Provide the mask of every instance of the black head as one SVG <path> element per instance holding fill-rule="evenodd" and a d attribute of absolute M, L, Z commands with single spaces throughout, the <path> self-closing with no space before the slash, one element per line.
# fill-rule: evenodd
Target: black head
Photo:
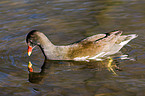
<path fill-rule="evenodd" d="M 32 49 L 37 45 L 39 45 L 38 41 L 38 37 L 37 34 L 40 33 L 36 30 L 33 30 L 29 32 L 26 38 L 26 42 L 28 46 L 28 53 L 29 57 L 32 52 Z"/>
<path fill-rule="evenodd" d="M 37 43 L 38 38 L 37 33 L 40 31 L 34 30 L 33 30 L 29 32 L 26 38 L 26 42 L 28 46 L 34 47 L 35 45 L 39 45 L 38 41 Z"/>

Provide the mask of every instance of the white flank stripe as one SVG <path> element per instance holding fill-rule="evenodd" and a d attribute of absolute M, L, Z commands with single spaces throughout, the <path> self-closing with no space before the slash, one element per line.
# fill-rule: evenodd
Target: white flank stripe
<path fill-rule="evenodd" d="M 103 61 L 105 59 L 98 58 L 94 60 L 98 61 Z"/>
<path fill-rule="evenodd" d="M 95 56 L 88 59 L 95 59 L 100 56 L 101 58 L 101 55 L 105 53 L 106 52 L 102 52 L 98 54 Z"/>
<path fill-rule="evenodd" d="M 84 57 L 77 57 L 73 59 L 76 61 L 86 61 L 86 59 L 90 56 L 86 56 Z"/>

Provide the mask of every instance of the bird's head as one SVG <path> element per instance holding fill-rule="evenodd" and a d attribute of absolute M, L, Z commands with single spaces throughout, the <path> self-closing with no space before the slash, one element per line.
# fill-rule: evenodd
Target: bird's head
<path fill-rule="evenodd" d="M 37 46 L 35 45 L 39 45 L 38 40 L 39 37 L 37 35 L 38 31 L 36 30 L 32 30 L 31 33 L 30 31 L 26 37 L 26 42 L 28 46 L 28 56 L 30 56 L 32 52 L 32 51 L 34 48 L 35 47 Z"/>

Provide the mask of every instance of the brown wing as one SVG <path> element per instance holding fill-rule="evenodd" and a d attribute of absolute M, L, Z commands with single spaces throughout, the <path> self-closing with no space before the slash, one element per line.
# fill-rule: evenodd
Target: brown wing
<path fill-rule="evenodd" d="M 85 39 L 80 42 L 92 42 L 97 40 L 106 36 L 106 34 L 99 34 L 95 35 L 88 37 Z"/>
<path fill-rule="evenodd" d="M 106 34 L 96 34 L 98 35 L 94 35 L 90 37 L 87 37 L 87 38 L 75 43 L 74 44 L 70 46 L 68 54 L 70 58 L 80 57 L 87 56 L 92 56 L 96 55 L 96 54 L 98 50 L 98 54 L 101 50 L 101 48 L 100 44 L 98 45 L 94 44 L 95 41 L 106 36 Z"/>

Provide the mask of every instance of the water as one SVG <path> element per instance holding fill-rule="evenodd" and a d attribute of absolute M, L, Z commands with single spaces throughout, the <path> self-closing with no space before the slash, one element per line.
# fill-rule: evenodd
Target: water
<path fill-rule="evenodd" d="M 145 0 L 80 0 L 82 1 L 74 0 L 30 0 L 1 0 L 0 3 L 0 60 L 0 92 L 1 96 L 69 96 L 144 96 L 145 94 L 144 90 L 145 90 L 145 50 L 144 46 L 145 42 L 145 10 Z M 27 46 L 25 42 L 25 38 L 27 33 L 34 29 L 36 29 L 45 33 L 54 44 L 59 45 L 66 45 L 73 42 L 81 39 L 85 37 L 100 33 L 110 32 L 110 31 L 118 29 L 124 31 L 124 34 L 136 34 L 140 36 L 133 40 L 121 50 L 122 53 L 127 54 L 135 60 L 122 60 L 114 61 L 112 67 L 107 67 L 108 59 L 102 62 L 98 61 L 86 62 L 62 61 L 45 61 L 42 53 L 38 47 L 34 49 L 32 56 L 28 59 L 27 52 Z M 29 72 L 27 67 L 30 60 L 33 65 L 33 72 Z M 119 70 L 116 70 L 115 64 L 119 64 Z"/>

